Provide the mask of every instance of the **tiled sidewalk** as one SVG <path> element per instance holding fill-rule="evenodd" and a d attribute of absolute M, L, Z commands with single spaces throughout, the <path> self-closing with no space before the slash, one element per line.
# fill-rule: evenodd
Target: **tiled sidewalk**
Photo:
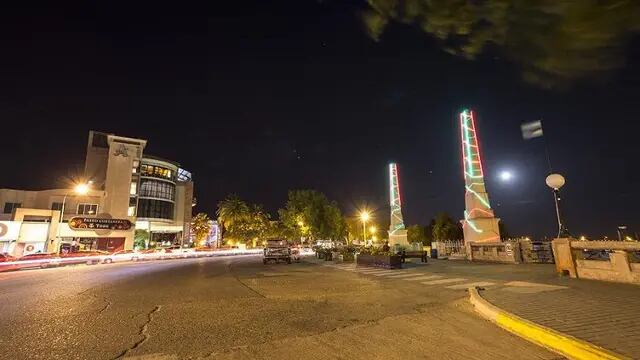
<path fill-rule="evenodd" d="M 568 288 L 558 289 L 551 287 L 503 287 L 481 291 L 481 296 L 498 307 L 523 318 L 601 347 L 635 359 L 640 359 L 640 286 L 582 280 L 572 280 L 567 283 Z"/>

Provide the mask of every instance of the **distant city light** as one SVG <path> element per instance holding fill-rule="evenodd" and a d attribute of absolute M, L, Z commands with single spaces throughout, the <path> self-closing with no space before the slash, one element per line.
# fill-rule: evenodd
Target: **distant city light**
<path fill-rule="evenodd" d="M 507 170 L 500 172 L 499 176 L 502 181 L 509 181 L 513 178 L 513 174 L 509 171 L 505 171 Z"/>

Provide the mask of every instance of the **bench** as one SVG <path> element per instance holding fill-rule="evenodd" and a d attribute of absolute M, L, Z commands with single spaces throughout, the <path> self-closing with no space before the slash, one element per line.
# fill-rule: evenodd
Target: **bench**
<path fill-rule="evenodd" d="M 405 259 L 408 258 L 418 258 L 422 260 L 420 261 L 426 263 L 428 255 L 426 251 L 401 251 L 400 255 L 402 259 L 402 263 L 405 263 Z"/>

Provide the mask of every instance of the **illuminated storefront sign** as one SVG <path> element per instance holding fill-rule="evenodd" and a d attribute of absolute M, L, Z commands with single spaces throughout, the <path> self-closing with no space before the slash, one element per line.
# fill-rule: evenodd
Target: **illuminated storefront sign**
<path fill-rule="evenodd" d="M 86 217 L 73 217 L 69 222 L 69 228 L 76 230 L 83 230 L 87 229 L 92 230 L 128 230 L 132 228 L 132 224 L 129 220 L 125 219 L 94 218 Z"/>

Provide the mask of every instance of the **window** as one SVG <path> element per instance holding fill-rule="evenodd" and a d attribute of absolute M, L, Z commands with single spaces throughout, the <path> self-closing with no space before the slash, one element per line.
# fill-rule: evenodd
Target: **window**
<path fill-rule="evenodd" d="M 136 195 L 137 193 L 137 182 L 132 182 L 130 188 L 130 195 Z"/>
<path fill-rule="evenodd" d="M 184 169 L 180 168 L 178 170 L 177 176 L 177 180 L 186 182 L 187 181 L 191 181 L 192 179 L 192 174 L 188 171 Z"/>
<path fill-rule="evenodd" d="M 21 207 L 22 204 L 20 203 L 6 202 L 4 206 L 4 212 L 5 214 L 9 214 L 13 213 L 13 210 Z"/>
<path fill-rule="evenodd" d="M 165 179 L 174 180 L 174 173 L 172 170 L 159 166 L 157 166 L 142 164 L 140 170 L 141 175 L 144 176 L 163 178 Z"/>
<path fill-rule="evenodd" d="M 134 206 L 129 206 L 128 209 L 128 216 L 131 216 L 132 217 L 136 215 L 136 207 Z"/>
<path fill-rule="evenodd" d="M 133 162 L 132 169 L 132 173 L 135 174 L 138 172 L 139 162 L 138 160 L 134 160 Z"/>
<path fill-rule="evenodd" d="M 62 209 L 62 202 L 52 202 L 51 206 L 51 210 L 56 210 L 61 211 Z"/>
<path fill-rule="evenodd" d="M 175 199 L 175 186 L 174 184 L 161 181 L 146 179 L 142 179 L 138 195 L 141 197 L 148 197 L 164 199 L 174 201 Z"/>
<path fill-rule="evenodd" d="M 169 219 L 173 219 L 174 204 L 166 201 L 161 200 L 147 199 L 139 199 L 137 215 L 140 218 L 152 218 Z"/>
<path fill-rule="evenodd" d="M 95 215 L 97 214 L 98 206 L 97 204 L 84 204 L 82 203 L 78 205 L 78 209 L 77 214 L 82 215 Z"/>

